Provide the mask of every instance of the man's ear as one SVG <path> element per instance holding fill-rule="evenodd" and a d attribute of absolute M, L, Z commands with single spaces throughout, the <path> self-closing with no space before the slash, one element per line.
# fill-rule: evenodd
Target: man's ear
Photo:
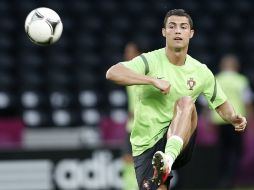
<path fill-rule="evenodd" d="M 193 29 L 191 30 L 190 39 L 194 36 L 194 30 Z"/>
<path fill-rule="evenodd" d="M 162 34 L 165 38 L 166 36 L 166 35 L 165 32 L 166 34 L 165 28 L 162 28 Z"/>

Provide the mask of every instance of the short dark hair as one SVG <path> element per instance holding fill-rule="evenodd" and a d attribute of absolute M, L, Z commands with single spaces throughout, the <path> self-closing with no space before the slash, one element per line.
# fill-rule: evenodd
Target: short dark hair
<path fill-rule="evenodd" d="M 174 10 L 169 10 L 166 14 L 164 20 L 164 26 L 162 27 L 166 27 L 166 24 L 168 17 L 175 15 L 176 16 L 183 16 L 188 18 L 191 29 L 193 29 L 193 21 L 190 15 L 183 9 L 172 9 Z"/>

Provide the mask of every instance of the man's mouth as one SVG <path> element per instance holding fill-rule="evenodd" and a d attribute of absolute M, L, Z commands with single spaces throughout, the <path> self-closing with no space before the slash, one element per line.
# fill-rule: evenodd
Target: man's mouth
<path fill-rule="evenodd" d="M 174 40 L 183 40 L 183 39 L 179 37 L 175 37 Z"/>

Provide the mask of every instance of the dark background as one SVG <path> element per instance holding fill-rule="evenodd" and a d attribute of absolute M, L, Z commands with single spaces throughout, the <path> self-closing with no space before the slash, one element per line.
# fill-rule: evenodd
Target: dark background
<path fill-rule="evenodd" d="M 133 40 L 139 43 L 145 51 L 161 48 L 165 45 L 164 39 L 161 35 L 161 28 L 165 14 L 169 9 L 183 8 L 193 17 L 195 33 L 190 45 L 189 54 L 208 66 L 214 73 L 218 72 L 219 59 L 226 53 L 234 53 L 239 57 L 242 65 L 241 72 L 249 78 L 252 88 L 254 84 L 254 55 L 252 51 L 254 44 L 254 15 L 253 10 L 254 4 L 252 0 L 144 0 L 50 0 L 46 1 L 24 0 L 0 0 L 0 6 L 0 139 L 1 149 L 6 150 L 18 151 L 34 149 L 45 150 L 72 148 L 98 148 L 102 144 L 120 148 L 124 134 L 124 123 L 127 117 L 127 100 L 124 88 L 112 84 L 105 80 L 105 72 L 112 65 L 123 60 L 123 50 L 126 43 Z M 200 143 L 191 164 L 179 171 L 180 180 L 178 188 L 212 188 L 217 179 L 216 175 L 218 165 L 216 144 L 206 145 Z M 44 47 L 33 44 L 27 37 L 24 28 L 25 19 L 28 13 L 38 7 L 49 7 L 58 13 L 62 20 L 64 28 L 62 36 L 56 44 Z M 245 182 L 238 185 L 242 187 L 253 185 Z M 254 180 L 254 174 L 250 173 L 249 178 Z M 249 137 L 254 133 L 250 133 Z"/>

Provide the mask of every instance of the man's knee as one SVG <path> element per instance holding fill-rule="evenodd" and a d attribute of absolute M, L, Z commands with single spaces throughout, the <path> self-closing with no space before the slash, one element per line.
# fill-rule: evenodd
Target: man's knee
<path fill-rule="evenodd" d="M 192 112 L 195 108 L 194 102 L 193 101 L 191 97 L 189 96 L 185 96 L 177 100 L 177 107 L 183 111 Z"/>

